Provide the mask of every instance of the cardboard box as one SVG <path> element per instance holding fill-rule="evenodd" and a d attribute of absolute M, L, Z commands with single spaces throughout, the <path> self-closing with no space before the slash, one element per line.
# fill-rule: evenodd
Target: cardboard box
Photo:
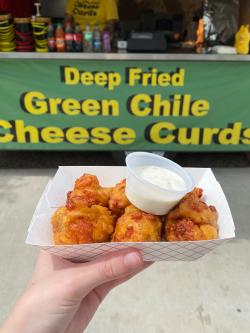
<path fill-rule="evenodd" d="M 54 254 L 70 260 L 82 262 L 92 260 L 108 252 L 111 252 L 130 247 L 140 249 L 145 261 L 193 261 L 205 255 L 226 241 L 235 237 L 235 227 L 228 203 L 221 187 L 210 169 L 198 168 L 187 168 L 188 172 L 193 176 L 197 187 L 201 187 L 204 191 L 204 199 L 210 205 L 215 205 L 218 211 L 219 217 L 218 221 L 219 227 L 219 239 L 210 241 L 184 242 L 126 243 L 103 243 L 76 245 L 58 246 L 53 245 L 52 234 L 52 230 L 50 222 L 52 215 L 57 208 L 65 205 L 67 192 L 73 189 L 75 180 L 85 173 L 90 173 L 97 176 L 102 186 L 113 186 L 126 176 L 126 167 L 79 167 L 69 166 L 59 168 L 53 180 L 49 182 L 38 204 L 32 219 L 28 232 L 26 243 L 32 245 L 38 246 Z"/>

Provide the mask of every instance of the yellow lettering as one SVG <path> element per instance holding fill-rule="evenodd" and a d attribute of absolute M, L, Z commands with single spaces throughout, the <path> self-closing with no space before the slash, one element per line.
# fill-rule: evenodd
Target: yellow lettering
<path fill-rule="evenodd" d="M 134 96 L 133 96 L 130 102 L 130 106 L 129 106 L 131 113 L 138 117 L 145 117 L 149 115 L 151 111 L 151 108 L 149 107 L 143 106 L 145 107 L 140 107 L 140 103 L 148 103 L 152 102 L 152 100 L 150 96 L 146 94 L 139 94 Z"/>
<path fill-rule="evenodd" d="M 40 115 L 44 114 L 48 112 L 48 106 L 46 100 L 46 96 L 43 94 L 39 92 L 27 92 L 29 93 L 25 93 L 21 98 L 21 104 L 24 110 L 34 115 Z"/>
<path fill-rule="evenodd" d="M 182 112 L 182 116 L 185 117 L 189 117 L 190 115 L 190 109 L 191 99 L 191 95 L 187 94 L 185 95 L 184 96 L 183 101 Z"/>
<path fill-rule="evenodd" d="M 242 128 L 242 123 L 235 123 L 232 128 L 228 128 L 221 130 L 221 132 L 219 134 L 218 139 L 220 143 L 220 144 L 227 145 L 238 145 L 240 141 L 241 132 Z"/>
<path fill-rule="evenodd" d="M 57 115 L 58 113 L 58 106 L 61 105 L 62 101 L 62 99 L 60 98 L 53 98 L 49 99 L 49 109 L 51 114 L 53 115 Z"/>
<path fill-rule="evenodd" d="M 113 90 L 114 88 L 119 86 L 121 83 L 121 75 L 118 73 L 110 73 L 109 75 L 108 84 L 108 88 L 109 90 Z"/>
<path fill-rule="evenodd" d="M 25 126 L 25 125 L 24 121 L 20 120 L 17 120 L 15 123 L 16 134 L 17 142 L 20 143 L 30 143 L 35 144 L 39 143 L 39 133 L 37 128 L 33 126 Z"/>
<path fill-rule="evenodd" d="M 246 129 L 243 131 L 243 137 L 245 137 L 241 139 L 243 140 L 241 140 L 243 144 L 250 145 L 250 128 Z"/>
<path fill-rule="evenodd" d="M 44 142 L 54 144 L 60 143 L 64 141 L 64 133 L 62 129 L 55 127 L 46 127 L 41 130 L 41 137 Z"/>
<path fill-rule="evenodd" d="M 219 128 L 204 128 L 203 135 L 203 139 L 202 144 L 205 145 L 210 145 L 213 141 L 213 139 L 214 135 L 218 134 L 220 130 Z"/>
<path fill-rule="evenodd" d="M 105 86 L 107 83 L 108 77 L 107 79 L 107 74 L 103 72 L 100 72 L 96 74 L 95 81 L 97 85 L 101 86 Z"/>
<path fill-rule="evenodd" d="M 181 108 L 181 95 L 177 94 L 174 97 L 173 108 L 172 115 L 174 116 L 178 116 L 176 117 L 180 116 Z"/>
<path fill-rule="evenodd" d="M 119 116 L 120 114 L 120 110 L 118 101 L 114 100 L 103 100 L 102 103 L 102 115 L 105 116 Z"/>
<path fill-rule="evenodd" d="M 115 142 L 116 143 L 120 145 L 128 145 L 134 143 L 134 142 L 136 138 L 136 134 L 134 130 L 130 128 L 119 128 L 114 131 L 114 133 L 113 138 Z"/>
<path fill-rule="evenodd" d="M 171 105 L 169 100 L 162 100 L 160 94 L 156 94 L 154 98 L 154 110 L 153 115 L 156 116 L 166 116 L 166 117 L 170 115 L 170 113 Z"/>
<path fill-rule="evenodd" d="M 170 85 L 171 78 L 169 74 L 167 73 L 161 73 L 163 74 L 159 74 L 158 83 L 161 87 L 166 87 Z"/>
<path fill-rule="evenodd" d="M 137 79 L 138 81 L 141 77 L 142 70 L 138 68 L 130 68 L 129 73 L 129 86 L 135 86 Z"/>
<path fill-rule="evenodd" d="M 83 113 L 87 115 L 88 116 L 98 116 L 96 115 L 100 114 L 100 103 L 98 101 L 94 100 L 84 100 L 82 104 L 82 109 Z"/>
<path fill-rule="evenodd" d="M 170 131 L 176 130 L 176 126 L 174 124 L 166 122 L 160 122 L 155 124 L 151 127 L 149 135 L 152 142 L 156 143 L 157 144 L 169 144 L 173 142 L 175 138 L 175 136 L 168 133 Z M 162 133 L 162 131 L 167 132 L 164 136 Z"/>
<path fill-rule="evenodd" d="M 78 100 L 72 99 L 65 99 L 62 103 L 62 110 L 66 115 L 71 116 L 79 115 L 81 107 L 81 106 Z"/>
<path fill-rule="evenodd" d="M 0 143 L 7 143 L 12 142 L 12 141 L 14 137 L 12 134 L 5 133 L 7 134 L 0 134 Z M 10 122 L 4 120 L 0 120 L 0 131 L 3 127 L 3 129 L 7 129 L 7 130 L 12 128 L 12 126 Z"/>
<path fill-rule="evenodd" d="M 152 73 L 144 73 L 142 77 L 142 86 L 144 86 L 144 87 L 149 85 L 150 78 L 151 80 L 152 78 Z"/>
<path fill-rule="evenodd" d="M 180 128 L 178 132 L 178 142 L 183 145 L 187 145 L 191 144 L 194 145 L 198 145 L 199 143 L 200 129 L 198 128 L 190 128 L 192 129 L 184 128 Z"/>
<path fill-rule="evenodd" d="M 207 115 L 209 111 L 210 107 L 210 105 L 208 101 L 204 100 L 197 100 L 192 104 L 191 113 L 196 117 L 202 117 Z"/>
<path fill-rule="evenodd" d="M 110 129 L 103 127 L 96 127 L 98 128 L 93 128 L 91 132 L 91 137 L 92 135 L 91 142 L 94 144 L 99 145 L 103 145 L 108 144 L 111 142 Z"/>
<path fill-rule="evenodd" d="M 92 73 L 90 72 L 85 72 L 81 74 L 81 80 L 82 84 L 88 86 L 93 85 L 94 79 L 94 77 Z"/>
<path fill-rule="evenodd" d="M 67 130 L 66 134 L 66 138 L 69 143 L 74 144 L 86 144 L 89 139 L 89 135 L 88 131 L 84 128 L 78 127 L 74 127 Z"/>
<path fill-rule="evenodd" d="M 77 68 L 73 67 L 65 67 L 64 70 L 64 81 L 66 85 L 75 85 L 79 83 L 80 79 L 80 74 Z"/>
<path fill-rule="evenodd" d="M 172 85 L 175 86 L 184 86 L 185 82 L 185 70 L 183 69 L 179 69 L 179 71 L 177 71 L 177 72 L 173 74 L 172 79 Z"/>

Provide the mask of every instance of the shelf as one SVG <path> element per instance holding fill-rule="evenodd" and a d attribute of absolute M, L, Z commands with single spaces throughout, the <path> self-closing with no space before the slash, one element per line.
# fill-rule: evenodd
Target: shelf
<path fill-rule="evenodd" d="M 250 61 L 250 55 L 229 55 L 195 54 L 154 54 L 132 53 L 39 53 L 33 52 L 29 53 L 13 52 L 8 53 L 0 52 L 0 59 L 11 59 L 34 60 L 38 59 L 51 60 L 105 60 L 117 61 L 121 60 L 136 61 L 198 61 L 224 61 L 243 62 Z"/>

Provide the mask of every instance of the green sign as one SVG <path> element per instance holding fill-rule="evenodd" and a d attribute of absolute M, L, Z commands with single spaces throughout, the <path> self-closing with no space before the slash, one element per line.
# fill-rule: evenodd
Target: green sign
<path fill-rule="evenodd" d="M 250 64 L 246 62 L 202 62 L 96 61 L 49 60 L 0 60 L 0 149 L 69 150 L 142 150 L 177 151 L 250 151 Z"/>

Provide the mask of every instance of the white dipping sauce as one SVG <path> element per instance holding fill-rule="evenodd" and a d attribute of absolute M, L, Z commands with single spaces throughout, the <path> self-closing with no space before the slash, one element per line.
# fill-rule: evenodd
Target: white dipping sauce
<path fill-rule="evenodd" d="M 147 181 L 162 188 L 169 190 L 173 190 L 182 191 L 186 190 L 186 185 L 184 179 L 176 173 L 172 171 L 165 168 L 160 167 L 151 165 L 147 166 L 142 166 L 135 168 L 136 173 L 142 178 Z"/>

